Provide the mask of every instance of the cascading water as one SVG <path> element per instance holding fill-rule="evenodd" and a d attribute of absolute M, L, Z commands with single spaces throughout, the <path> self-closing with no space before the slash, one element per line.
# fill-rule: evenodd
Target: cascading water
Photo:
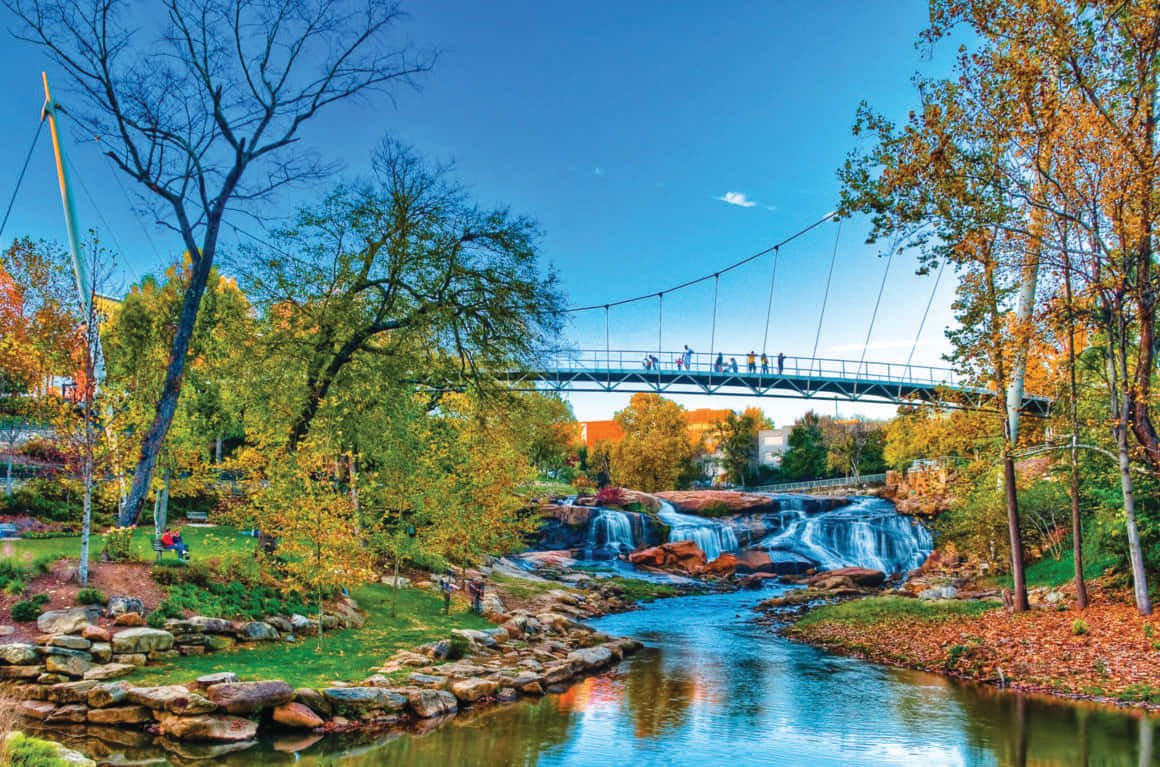
<path fill-rule="evenodd" d="M 611 509 L 595 508 L 595 514 L 590 521 L 587 538 L 588 544 L 585 558 L 596 559 L 631 551 L 636 547 L 632 521 L 627 513 Z"/>
<path fill-rule="evenodd" d="M 889 502 L 876 498 L 856 498 L 852 505 L 811 515 L 801 510 L 784 508 L 779 514 L 783 529 L 761 540 L 755 547 L 768 550 L 773 555 L 780 552 L 807 559 L 823 570 L 845 567 L 862 567 L 879 570 L 891 574 L 909 571 L 920 566 L 933 549 L 933 542 L 929 531 L 918 522 L 898 514 Z"/>
<path fill-rule="evenodd" d="M 695 542 L 704 552 L 709 562 L 725 552 L 731 552 L 739 550 L 739 543 L 734 529 L 727 524 L 706 518 L 677 512 L 670 502 L 662 500 L 658 516 L 669 528 L 668 542 L 690 540 Z"/>

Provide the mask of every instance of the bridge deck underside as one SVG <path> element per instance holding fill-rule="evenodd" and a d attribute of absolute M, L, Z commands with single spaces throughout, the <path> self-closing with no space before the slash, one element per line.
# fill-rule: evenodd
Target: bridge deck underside
<path fill-rule="evenodd" d="M 730 373 L 570 369 L 559 369 L 508 374 L 507 379 L 516 384 L 526 383 L 528 388 L 544 388 L 564 392 L 598 392 L 724 395 L 804 399 L 837 397 L 844 400 L 904 404 L 927 402 L 948 406 L 978 409 L 993 408 L 999 405 L 993 392 L 924 382 L 815 376 Z M 1025 396 L 1021 411 L 1032 416 L 1047 416 L 1050 410 L 1050 399 L 1043 397 Z"/>

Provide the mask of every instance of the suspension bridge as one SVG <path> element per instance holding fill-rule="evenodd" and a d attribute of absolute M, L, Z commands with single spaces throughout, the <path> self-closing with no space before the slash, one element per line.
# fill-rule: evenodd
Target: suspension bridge
<path fill-rule="evenodd" d="M 603 313 L 604 344 L 600 347 L 559 347 L 536 352 L 531 365 L 497 374 L 517 389 L 545 389 L 558 392 L 653 393 L 673 395 L 716 395 L 806 399 L 818 398 L 899 405 L 925 403 L 958 408 L 1001 409 L 1003 394 L 960 378 L 951 368 L 912 364 L 943 271 L 937 273 L 906 362 L 886 362 L 866 359 L 895 252 L 888 254 L 859 359 L 824 358 L 817 354 L 838 256 L 841 221 L 831 212 L 779 242 L 728 265 L 671 287 L 619 300 L 564 309 L 571 318 Z M 822 292 L 822 298 L 812 352 L 807 356 L 770 355 L 767 351 L 782 248 L 832 220 L 837 222 L 834 243 Z M 744 267 L 757 268 L 767 259 L 769 272 L 761 352 L 734 352 L 718 348 L 721 278 Z M 675 350 L 664 343 L 665 300 L 701 285 L 712 285 L 712 300 L 703 322 L 710 327 L 709 352 L 696 353 L 687 347 Z M 45 79 L 46 102 L 41 124 L 49 118 L 79 296 L 84 306 L 91 295 L 91 278 L 80 255 L 80 240 L 75 205 L 68 184 L 68 173 L 55 117 L 57 112 Z M 655 347 L 613 345 L 612 309 L 656 301 Z M 1021 396 L 1020 412 L 1037 417 L 1049 414 L 1051 398 L 1034 394 Z M 1 237 L 42 130 L 38 127 L 0 224 Z M 81 178 L 81 185 L 101 222 L 109 226 Z M 165 263 L 142 226 L 157 261 L 164 271 Z M 264 239 L 227 223 L 237 233 L 260 242 Z M 130 198 L 114 168 L 114 179 L 132 208 Z M 748 317 L 760 317 L 760 308 L 743 307 Z M 636 334 L 646 330 L 637 320 L 629 329 Z M 753 274 L 735 276 L 752 281 Z"/>

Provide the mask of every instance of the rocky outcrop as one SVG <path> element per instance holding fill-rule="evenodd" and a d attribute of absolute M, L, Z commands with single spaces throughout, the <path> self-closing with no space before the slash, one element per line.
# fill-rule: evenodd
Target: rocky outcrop
<path fill-rule="evenodd" d="M 811 588 L 825 588 L 824 583 L 836 579 L 846 579 L 842 585 L 847 585 L 864 588 L 874 588 L 882 585 L 886 579 L 886 575 L 883 571 L 854 567 L 847 567 L 826 571 L 810 577 L 807 582 Z"/>
<path fill-rule="evenodd" d="M 167 631 L 145 627 L 126 629 L 114 635 L 112 639 L 113 654 L 147 654 L 154 651 L 162 651 L 171 649 L 174 644 L 174 635 Z"/>
<path fill-rule="evenodd" d="M 629 562 L 633 564 L 661 568 L 668 568 L 682 570 L 688 573 L 700 573 L 706 563 L 705 553 L 692 541 L 676 541 L 663 544 L 659 546 L 635 552 L 629 555 Z"/>
<path fill-rule="evenodd" d="M 310 708 L 302 703 L 294 702 L 288 702 L 275 707 L 271 715 L 274 721 L 285 727 L 304 729 L 311 729 L 321 726 L 325 721 Z"/>
<path fill-rule="evenodd" d="M 293 689 L 282 680 L 267 681 L 224 683 L 215 684 L 206 688 L 206 696 L 218 707 L 230 714 L 247 714 L 293 701 L 294 697 Z"/>
<path fill-rule="evenodd" d="M 258 726 L 256 722 L 240 717 L 225 715 L 211 715 L 189 716 L 166 715 L 160 720 L 159 729 L 162 734 L 181 740 L 233 742 L 251 740 L 256 736 Z"/>
<path fill-rule="evenodd" d="M 99 607 L 90 606 L 43 612 L 37 619 L 37 629 L 44 634 L 80 634 L 85 626 L 98 621 L 101 612 Z"/>

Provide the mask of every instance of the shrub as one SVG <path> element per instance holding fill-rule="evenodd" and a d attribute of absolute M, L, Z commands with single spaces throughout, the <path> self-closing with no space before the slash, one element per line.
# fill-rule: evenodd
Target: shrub
<path fill-rule="evenodd" d="M 21 601 L 14 604 L 11 610 L 11 617 L 14 622 L 28 622 L 35 621 L 41 613 L 40 607 L 31 601 Z"/>
<path fill-rule="evenodd" d="M 7 741 L 5 759 L 4 763 L 16 767 L 66 767 L 69 763 L 59 758 L 55 746 L 48 742 L 27 736 L 22 733 L 16 733 Z"/>
<path fill-rule="evenodd" d="M 714 501 L 708 504 L 700 513 L 700 516 L 714 518 L 728 515 L 730 513 L 727 505 L 721 501 Z"/>
<path fill-rule="evenodd" d="M 166 618 L 158 609 L 148 614 L 145 620 L 147 626 L 151 628 L 160 629 L 165 626 Z"/>
<path fill-rule="evenodd" d="M 596 505 L 603 507 L 622 507 L 629 502 L 623 488 L 615 486 L 608 486 L 600 490 L 596 496 Z"/>
<path fill-rule="evenodd" d="M 37 575 L 46 575 L 50 572 L 52 565 L 60 558 L 55 554 L 42 554 L 34 559 L 32 565 L 32 571 Z"/>
<path fill-rule="evenodd" d="M 3 586 L 4 593 L 14 596 L 22 594 L 26 590 L 27 586 L 25 581 L 17 579 L 6 580 Z"/>
<path fill-rule="evenodd" d="M 131 545 L 135 525 L 123 528 L 117 527 L 108 529 L 105 534 L 105 551 L 110 561 L 128 561 L 132 559 Z"/>
<path fill-rule="evenodd" d="M 77 595 L 77 600 L 80 605 L 104 605 L 107 601 L 106 595 L 98 589 L 92 587 L 81 589 Z"/>
<path fill-rule="evenodd" d="M 1082 619 L 1077 619 L 1072 623 L 1071 632 L 1074 636 L 1079 636 L 1087 634 L 1089 630 L 1088 624 Z"/>
<path fill-rule="evenodd" d="M 1143 624 L 1143 632 L 1145 637 L 1151 639 L 1154 635 L 1154 628 L 1152 624 L 1147 622 Z"/>
<path fill-rule="evenodd" d="M 40 607 L 46 604 L 50 601 L 50 597 L 46 594 L 42 593 L 38 593 L 31 596 L 28 600 L 38 607 Z"/>
<path fill-rule="evenodd" d="M 184 612 L 180 606 L 170 599 L 167 599 L 162 601 L 154 612 L 154 614 L 160 613 L 165 618 L 179 619 L 184 617 Z"/>

